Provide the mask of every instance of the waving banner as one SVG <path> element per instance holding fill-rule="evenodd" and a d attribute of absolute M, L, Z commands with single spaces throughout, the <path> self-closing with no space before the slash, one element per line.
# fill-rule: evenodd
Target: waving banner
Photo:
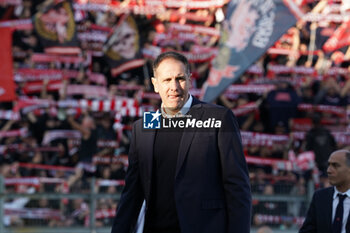
<path fill-rule="evenodd" d="M 46 0 L 41 6 L 41 10 L 34 15 L 33 22 L 34 28 L 39 38 L 41 43 L 45 49 L 45 52 L 51 53 L 68 54 L 79 54 L 80 50 L 78 40 L 76 34 L 76 25 L 74 19 L 74 13 L 71 1 L 66 0 L 64 1 L 60 0 L 54 1 Z"/>
<path fill-rule="evenodd" d="M 144 65 L 144 59 L 141 58 L 139 33 L 137 25 L 135 21 L 131 15 L 123 15 L 119 20 L 118 24 L 108 38 L 107 42 L 104 45 L 103 50 L 104 54 L 104 58 L 111 68 L 111 73 L 113 77 L 115 77 L 124 72 Z"/>
<path fill-rule="evenodd" d="M 261 56 L 267 49 L 273 45 L 275 41 L 281 37 L 285 31 L 295 24 L 296 18 L 293 13 L 300 15 L 296 6 L 292 1 L 284 0 L 233 0 L 228 4 L 227 16 L 224 22 L 220 40 L 220 45 L 219 54 L 213 62 L 208 79 L 204 85 L 202 90 L 201 97 L 204 101 L 212 101 L 232 83 L 236 81 L 245 70 L 249 68 L 251 64 Z"/>
<path fill-rule="evenodd" d="M 16 97 L 15 92 L 15 85 L 13 76 L 13 72 L 12 49 L 12 29 L 8 28 L 0 28 L 0 42 L 2 46 L 0 48 L 0 62 L 1 60 L 0 69 L 0 102 L 3 101 L 11 101 L 15 100 Z"/>

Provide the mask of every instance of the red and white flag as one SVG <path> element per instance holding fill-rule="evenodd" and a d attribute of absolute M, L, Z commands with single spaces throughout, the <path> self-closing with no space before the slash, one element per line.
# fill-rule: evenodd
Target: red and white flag
<path fill-rule="evenodd" d="M 323 47 L 323 50 L 327 52 L 331 52 L 338 49 L 348 45 L 350 45 L 350 20 L 347 20 L 349 21 L 344 22 L 339 26 L 335 32 L 326 42 Z"/>

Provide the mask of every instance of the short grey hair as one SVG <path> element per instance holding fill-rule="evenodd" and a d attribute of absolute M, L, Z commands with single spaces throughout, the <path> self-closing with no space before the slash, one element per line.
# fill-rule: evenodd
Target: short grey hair
<path fill-rule="evenodd" d="M 344 153 L 345 157 L 345 163 L 349 168 L 350 166 L 350 151 L 347 149 L 340 149 L 335 151 L 330 155 L 337 153 Z"/>

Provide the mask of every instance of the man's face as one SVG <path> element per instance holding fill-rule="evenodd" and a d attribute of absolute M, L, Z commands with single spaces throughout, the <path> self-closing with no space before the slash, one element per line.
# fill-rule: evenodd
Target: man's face
<path fill-rule="evenodd" d="M 188 94 L 190 83 L 190 75 L 186 71 L 185 65 L 181 62 L 172 58 L 167 58 L 161 62 L 155 72 L 152 82 L 154 86 L 155 92 L 159 93 L 162 100 L 163 106 L 168 114 L 174 114 L 178 112 L 183 106 L 187 100 L 189 95 Z"/>
<path fill-rule="evenodd" d="M 328 167 L 327 171 L 330 184 L 337 187 L 338 190 L 342 188 L 346 188 L 345 192 L 349 188 L 350 184 L 350 167 L 346 163 L 346 159 L 345 152 L 343 151 L 338 151 L 331 154 L 331 155 L 328 161 Z"/>

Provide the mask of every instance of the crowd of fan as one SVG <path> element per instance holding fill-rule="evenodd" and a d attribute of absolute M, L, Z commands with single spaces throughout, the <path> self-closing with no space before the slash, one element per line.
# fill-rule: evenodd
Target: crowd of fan
<path fill-rule="evenodd" d="M 320 51 L 310 60 L 304 53 L 310 42 L 310 24 L 300 22 L 294 27 L 274 46 L 296 52 L 288 55 L 267 53 L 254 64 L 262 70 L 262 74 L 247 72 L 241 77 L 239 83 L 248 85 L 254 83 L 275 84 L 275 89 L 262 93 L 240 93 L 231 95 L 223 94 L 215 101 L 231 109 L 235 109 L 254 101 L 259 108 L 237 118 L 242 131 L 284 135 L 292 133 L 294 129 L 293 123 L 296 118 L 312 119 L 312 126 L 307 129 L 306 140 L 292 140 L 288 143 L 268 145 L 243 145 L 247 155 L 265 158 L 288 159 L 288 152 L 293 151 L 297 154 L 309 150 L 315 151 L 317 165 L 320 171 L 320 186 L 328 186 L 325 176 L 326 163 L 329 153 L 335 149 L 347 146 L 336 141 L 330 132 L 331 128 L 346 128 L 349 120 L 341 121 L 338 116 L 328 112 L 300 111 L 297 106 L 302 103 L 309 104 L 338 106 L 345 109 L 350 106 L 350 78 L 346 75 L 323 75 L 323 79 L 317 79 L 312 75 L 299 75 L 292 73 L 277 75 L 269 73 L 268 67 L 272 65 L 281 65 L 289 67 L 301 66 L 315 68 L 319 74 L 325 74 L 330 67 L 348 67 L 347 54 L 339 61 L 337 53 L 325 54 Z M 22 113 L 19 120 L 0 120 L 0 132 L 28 128 L 28 133 L 24 136 L 7 137 L 1 138 L 0 173 L 4 178 L 45 177 L 62 179 L 67 182 L 56 184 L 42 183 L 36 187 L 25 185 L 6 185 L 6 193 L 17 192 L 72 192 L 89 193 L 91 177 L 96 177 L 97 181 L 109 180 L 123 180 L 128 165 L 121 159 L 111 163 L 96 162 L 93 157 L 109 156 L 117 158 L 127 154 L 130 137 L 130 126 L 137 117 L 124 116 L 122 120 L 124 128 L 120 136 L 113 126 L 115 122 L 115 112 L 93 112 L 86 108 L 80 115 L 71 115 L 64 111 L 60 114 L 54 114 L 47 108 L 39 114 L 33 111 Z M 44 82 L 40 93 L 35 96 L 41 99 L 61 100 L 85 98 L 85 96 L 66 96 L 64 89 L 69 84 L 81 84 L 98 85 L 88 79 L 87 70 L 103 74 L 107 82 L 109 97 L 119 97 L 138 98 L 140 92 L 151 91 L 150 78 L 152 76 L 151 59 L 142 68 L 122 73 L 117 77 L 111 77 L 110 69 L 100 57 L 92 57 L 91 64 L 81 64 L 77 67 L 68 67 L 79 71 L 79 75 L 74 79 L 64 80 L 65 84 L 60 92 L 51 92 L 47 90 L 48 82 Z M 79 199 L 62 201 L 42 199 L 36 201 L 27 199 L 13 199 L 9 197 L 6 202 L 10 208 L 43 208 L 60 209 L 65 218 L 38 220 L 23 219 L 14 215 L 6 218 L 5 223 L 9 226 L 29 224 L 59 226 L 89 225 L 89 206 L 87 200 Z M 311 171 L 302 172 L 290 171 L 275 171 L 269 166 L 250 164 L 251 181 L 253 193 L 269 195 L 278 194 L 306 195 L 306 183 L 312 176 Z M 44 51 L 41 46 L 33 30 L 14 31 L 13 42 L 14 68 L 39 67 L 30 60 L 32 54 Z M 291 205 L 285 202 L 274 202 L 254 201 L 254 226 L 265 224 L 258 219 L 258 214 L 299 217 L 305 215 L 305 203 Z M 136 19 L 140 29 L 140 36 L 143 48 L 151 44 L 156 31 L 155 25 L 165 24 L 171 20 L 154 16 L 148 17 L 138 15 Z M 0 9 L 1 20 L 30 18 L 36 11 L 36 7 L 41 1 L 23 0 L 22 6 L 18 7 L 2 5 Z M 45 133 L 56 129 L 68 129 L 80 131 L 81 139 L 58 139 L 50 142 L 51 151 L 40 150 Z M 82 24 L 95 24 L 113 28 L 119 18 L 110 12 L 102 13 L 88 12 L 90 17 Z M 193 86 L 200 88 L 209 74 L 210 61 L 200 63 L 192 64 Z M 108 213 L 118 205 L 115 200 L 103 198 L 98 200 L 97 211 L 104 211 Z M 168 44 L 167 48 L 182 51 L 191 51 L 191 42 Z M 112 194 L 120 192 L 121 186 L 100 186 L 97 182 L 95 186 L 101 192 Z M 140 105 L 160 106 L 159 98 L 150 97 L 139 99 Z M 113 214 L 96 219 L 96 226 L 110 226 Z M 98 140 L 118 141 L 118 146 L 98 146 Z M 0 103 L 1 110 L 11 110 L 16 103 Z M 24 98 L 21 88 L 25 83 L 17 82 L 18 97 Z M 136 86 L 141 88 L 126 90 L 121 90 L 119 85 Z M 215 19 L 201 24 L 212 27 L 219 23 Z M 295 224 L 290 220 L 276 225 L 286 227 Z M 23 165 L 51 165 L 40 169 Z M 213 9 L 208 9 L 198 13 L 213 14 Z M 50 68 L 64 68 L 56 63 L 51 63 Z M 60 170 L 59 167 L 71 167 L 73 170 Z M 313 4 L 305 5 L 311 9 Z"/>

